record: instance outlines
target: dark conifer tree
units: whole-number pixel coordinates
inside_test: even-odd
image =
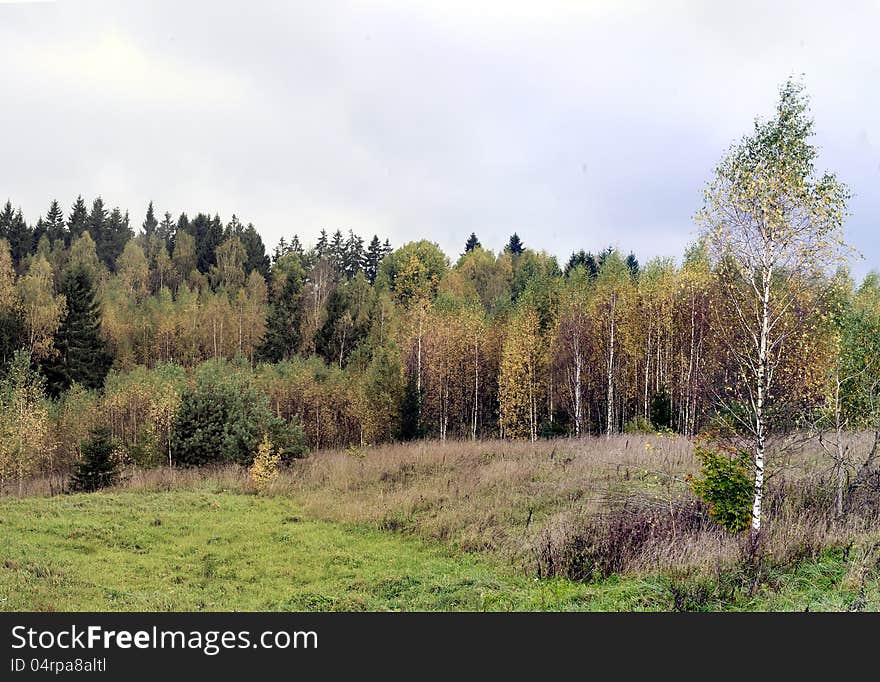
[[[338,273],[342,273],[344,269],[345,249],[344,237],[340,230],[336,230],[333,235],[328,250],[328,256],[333,269]]]
[[[319,238],[315,246],[315,251],[316,255],[319,259],[325,257],[328,251],[328,239],[327,234],[325,229],[322,229],[320,233]]]
[[[111,486],[118,480],[121,470],[120,464],[115,455],[115,445],[111,437],[111,433],[109,428],[101,426],[91,430],[89,438],[82,443],[82,459],[72,475],[70,485],[72,491],[81,492],[93,492]]]
[[[122,253],[127,243],[133,236],[130,226],[128,213],[123,214],[119,208],[114,208],[107,217],[104,224],[101,242],[96,241],[96,249],[99,257],[111,271],[115,272],[116,260]]]
[[[566,277],[570,274],[573,269],[579,266],[583,268],[589,277],[595,278],[598,272],[598,264],[595,256],[591,253],[581,250],[572,254],[565,267],[564,273]]]
[[[8,228],[6,238],[10,246],[10,250],[15,267],[20,273],[23,268],[26,257],[33,252],[35,244],[34,241],[34,232],[27,224],[23,216],[20,207],[13,216]]]
[[[287,244],[283,236],[279,240],[279,241],[274,250],[272,258],[272,262],[275,263],[289,252],[290,248]]]
[[[155,216],[153,202],[150,200],[147,210],[144,222],[142,224],[143,233],[148,239],[154,235],[157,231],[159,224]]]
[[[514,233],[510,238],[508,243],[505,248],[505,250],[515,256],[520,254],[524,251],[524,247],[517,233]]]
[[[90,389],[96,389],[102,386],[112,361],[100,332],[100,307],[97,301],[95,288],[87,270],[80,265],[65,271],[59,290],[66,298],[66,310],[54,339],[55,355],[43,362],[43,369],[47,379],[47,389],[55,396],[75,383]]]
[[[473,231],[466,242],[465,249],[465,253],[472,251],[473,249],[481,247],[481,243]]]
[[[198,270],[203,273],[208,273],[216,264],[216,249],[223,242],[224,231],[221,221],[216,215],[212,218],[200,212],[191,222],[188,230],[195,240],[195,245]],[[178,231],[182,227],[178,224]]]
[[[163,219],[158,226],[157,231],[158,236],[164,241],[168,249],[169,254],[172,253],[173,238],[176,228],[171,212],[166,212],[163,217]]]
[[[367,249],[364,259],[364,270],[370,284],[374,284],[379,265],[385,254],[378,236],[374,235]]]
[[[68,243],[82,235],[82,233],[88,229],[88,210],[82,196],[78,196],[72,207],[67,221],[68,233],[67,239]]]
[[[0,239],[9,239],[9,233],[15,214],[12,203],[8,200],[4,206],[3,210],[0,213]]]
[[[416,380],[414,376],[410,376],[406,384],[401,403],[400,410],[401,419],[400,426],[400,438],[405,441],[418,439],[423,435],[421,427],[420,418],[421,397],[419,393]]]
[[[295,355],[300,344],[301,298],[303,283],[303,274],[300,268],[298,272],[287,271],[285,282],[281,289],[270,301],[270,308],[263,340],[257,351],[257,356],[260,361],[277,362],[288,359]]]
[[[4,373],[6,367],[16,351],[27,345],[27,338],[23,318],[15,308],[0,307],[0,376]]]
[[[12,207],[12,201],[7,201],[0,213],[0,239],[9,239],[9,233],[12,228],[12,221],[15,220],[15,211]]]
[[[625,263],[631,274],[632,278],[637,278],[640,272],[640,265],[633,253],[630,253],[625,260]]]
[[[247,227],[242,230],[239,237],[247,255],[245,266],[245,272],[248,274],[255,270],[261,274],[265,279],[269,279],[270,269],[270,260],[266,252],[265,246],[259,234],[252,223],[248,223]]]
[[[54,199],[51,203],[45,219],[46,234],[51,242],[62,241],[69,244],[69,235],[66,228],[62,209],[57,201]]]
[[[345,244],[343,269],[347,278],[351,279],[362,269],[364,261],[363,239],[350,230]]]
[[[104,256],[105,250],[106,238],[104,233],[106,228],[107,214],[102,198],[99,196],[94,201],[86,221],[86,228],[95,243],[98,257],[106,264]]]

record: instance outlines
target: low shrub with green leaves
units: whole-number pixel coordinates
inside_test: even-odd
[[[693,452],[701,464],[700,477],[689,477],[692,489],[709,507],[710,516],[723,528],[732,533],[742,532],[749,527],[751,519],[751,507],[753,488],[750,472],[750,453],[739,451],[729,451],[698,445]]]
[[[192,466],[216,463],[233,463],[246,466],[251,464],[260,442],[266,434],[283,460],[301,456],[306,452],[304,435],[298,425],[290,423],[276,416],[270,409],[267,397],[254,386],[249,376],[226,363],[205,363],[196,370],[195,384],[184,391],[172,425],[171,451],[173,464]]]
[[[96,427],[91,430],[89,438],[82,443],[82,459],[78,464],[71,478],[70,487],[73,492],[93,492],[113,485],[120,478],[121,464],[117,455],[117,447],[108,428],[104,427]]]

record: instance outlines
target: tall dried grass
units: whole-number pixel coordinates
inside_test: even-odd
[[[864,546],[880,538],[880,508],[872,496],[861,500],[846,519],[835,519],[829,464],[808,445],[777,459],[767,498],[767,529],[757,546],[745,536],[736,538],[719,529],[689,488],[685,476],[698,472],[690,441],[677,436],[623,435],[610,438],[564,439],[534,443],[505,441],[449,442],[428,441],[357,449],[321,451],[288,466],[264,494],[288,496],[311,516],[338,522],[363,524],[440,541],[464,550],[494,553],[536,575],[588,580],[618,573],[718,574],[733,567],[749,567],[749,580],[759,580],[762,567],[795,563],[831,547]],[[131,470],[121,486],[136,490],[207,489],[217,491],[254,492],[245,470],[234,466],[192,470],[169,469]],[[39,492],[40,482],[32,482],[30,492]]]

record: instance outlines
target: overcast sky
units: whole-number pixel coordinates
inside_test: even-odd
[[[836,172],[855,192],[846,233],[866,258],[854,267],[860,275],[880,263],[880,63],[878,2],[536,2],[457,0],[381,2],[97,2],[13,3],[0,0],[0,201],[8,197],[34,222],[55,197],[68,209],[77,194],[129,210],[137,226],[150,199],[160,212],[215,212],[255,223],[269,248],[296,232],[309,244],[322,227],[390,238],[394,246],[419,237],[435,240],[455,260],[471,230],[496,252],[516,230],[527,245],[566,257],[574,249],[598,250],[611,243],[644,259],[657,255],[679,256],[695,232],[693,220],[704,184],[728,145],[750,130],[755,116],[772,114],[778,87],[789,75],[803,73],[816,121],[819,166]]]

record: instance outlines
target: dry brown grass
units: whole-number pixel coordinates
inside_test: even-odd
[[[746,537],[730,537],[712,522],[703,503],[695,499],[684,477],[697,471],[690,441],[677,436],[622,435],[611,438],[543,441],[536,443],[503,441],[390,444],[371,448],[317,452],[285,469],[266,494],[289,496],[311,516],[336,522],[364,524],[446,543],[465,551],[491,552],[539,576],[562,575],[577,579],[592,579],[616,573],[666,572],[712,574],[733,566],[785,565],[815,556],[827,547],[869,542],[880,530],[880,511],[872,501],[865,499],[845,521],[834,520],[829,465],[809,446],[777,459],[778,469],[771,478],[767,503],[767,529],[758,548]],[[122,485],[129,489],[158,490],[189,488],[253,492],[246,470],[232,466],[195,470],[132,470]],[[859,569],[853,569],[852,581],[860,579]]]

